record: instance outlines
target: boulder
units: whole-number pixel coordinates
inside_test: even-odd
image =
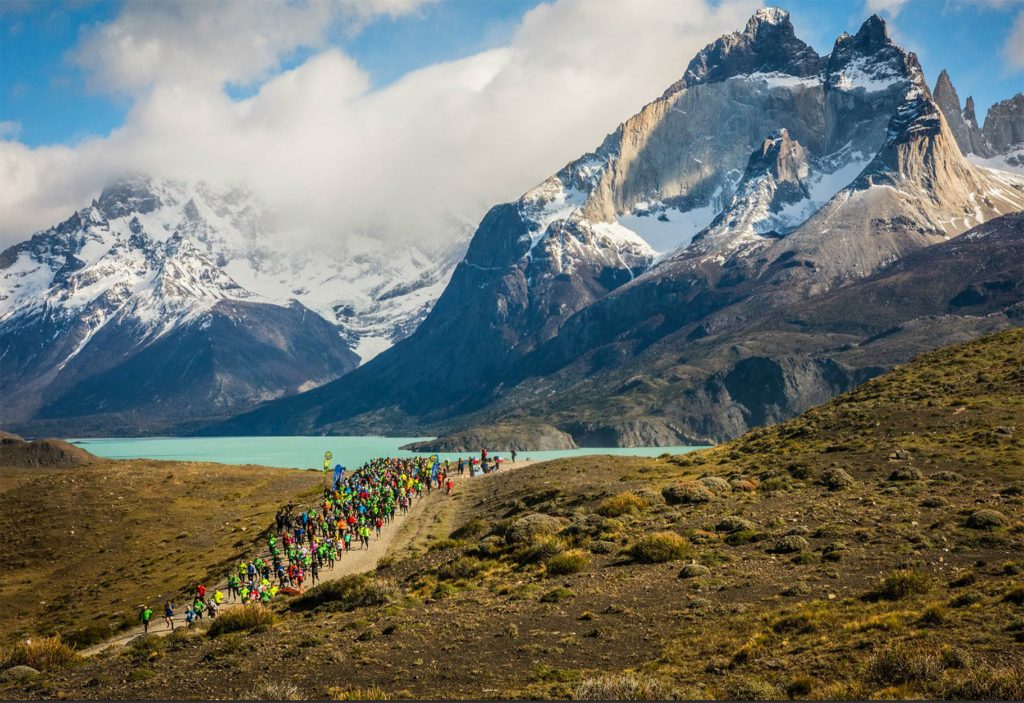
[[[24,665],[17,665],[0,672],[0,681],[5,682],[11,682],[22,681],[39,675],[40,673],[37,669]]]
[[[682,579],[697,578],[710,575],[711,571],[708,567],[695,563],[691,563],[683,566],[677,576]]]

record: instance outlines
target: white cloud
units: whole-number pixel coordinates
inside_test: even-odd
[[[1014,20],[1010,33],[1005,43],[1002,48],[1002,54],[1007,64],[1011,70],[1018,71],[1024,69],[1024,11],[1019,12]]]
[[[866,10],[870,13],[884,14],[890,17],[894,17],[898,15],[908,0],[865,0]]]
[[[595,148],[607,133],[678,78],[694,53],[720,34],[741,27],[757,3],[747,0],[649,0],[626,5],[615,0],[562,0],[528,11],[509,44],[456,61],[427,66],[382,89],[370,90],[367,75],[345,54],[327,47],[295,69],[271,77],[252,98],[233,102],[222,89],[225,81],[250,81],[273,72],[281,54],[320,37],[311,19],[285,30],[248,33],[219,21],[163,10],[161,32],[132,18],[116,30],[99,28],[94,31],[119,41],[119,48],[95,47],[91,33],[77,53],[107,88],[138,91],[125,125],[111,134],[70,147],[28,148],[16,142],[0,142],[0,182],[14,186],[0,190],[0,243],[15,241],[62,219],[96,195],[107,181],[128,170],[171,177],[247,183],[277,211],[283,232],[342,241],[363,231],[392,239],[446,236],[452,218],[476,223],[490,205],[512,199],[583,152]],[[266,6],[261,12],[279,12],[281,6],[258,3],[220,6],[228,17]],[[364,11],[405,11],[416,6],[413,0],[385,3],[378,0]],[[274,48],[246,49],[233,35],[262,38]],[[128,3],[125,12],[138,12],[167,3]],[[225,45],[204,53],[203,45],[224,33]],[[138,47],[143,55],[133,68],[130,48]],[[178,44],[162,38],[178,33],[189,37]],[[317,6],[299,6],[299,10],[315,12]],[[232,54],[249,51],[244,60]]]

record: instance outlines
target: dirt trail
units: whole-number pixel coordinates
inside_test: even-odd
[[[458,486],[469,479],[468,474],[462,477],[453,476],[456,488],[452,498],[445,497],[443,491],[435,490],[415,502],[407,515],[398,514],[394,523],[385,526],[379,539],[371,539],[369,549],[355,549],[342,555],[333,568],[322,568],[318,581],[323,582],[337,579],[343,576],[373,570],[398,537],[398,547],[403,548],[422,541],[439,514],[446,512],[440,504],[459,497]],[[80,651],[83,656],[91,656],[116,646],[123,646],[145,633],[143,627],[138,625],[113,638]],[[154,614],[150,626],[149,634],[159,636],[171,634],[163,618],[163,603],[153,603]],[[521,460],[512,465],[504,464],[500,474],[537,463],[537,461]],[[184,604],[176,604],[175,627],[185,627]],[[242,604],[223,601],[218,612],[225,612]],[[218,589],[227,594],[228,590],[226,580],[209,589],[210,594]]]

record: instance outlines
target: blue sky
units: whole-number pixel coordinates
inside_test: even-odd
[[[62,2],[0,3],[0,121],[8,122],[6,138],[13,137],[27,145],[74,144],[91,135],[105,135],[122,124],[132,104],[132,96],[89,88],[84,71],[69,57],[81,34],[97,24],[115,20],[121,8],[117,1],[74,3]],[[486,49],[506,45],[525,13],[538,4],[537,0],[453,0],[424,5],[410,13],[373,19],[360,29],[342,26],[331,29],[327,41],[352,57],[369,76],[373,88],[385,87],[406,73],[431,64],[469,56]],[[962,99],[974,95],[980,118],[990,104],[1024,89],[1024,72],[1010,67],[1000,50],[1008,40],[1014,19],[1024,2],[955,2],[951,0],[910,0],[903,3],[875,1],[877,7],[898,7],[898,13],[883,9],[897,41],[918,53],[931,84],[941,68],[948,68]],[[794,0],[780,4],[791,12],[798,33],[824,54],[841,31],[854,31],[871,9],[862,0]],[[303,62],[314,50],[300,48],[280,60],[283,69]],[[227,92],[235,98],[252,95],[259,83],[231,84]]]

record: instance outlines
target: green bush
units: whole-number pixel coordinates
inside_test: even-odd
[[[395,597],[396,589],[389,581],[364,574],[353,574],[320,584],[291,602],[291,608],[297,610],[309,610],[319,606],[329,604],[342,610],[348,611],[363,607],[387,604]]]
[[[605,517],[614,518],[629,513],[636,513],[642,511],[646,506],[644,500],[632,492],[624,492],[605,499],[596,510],[597,513]]]
[[[866,595],[869,600],[899,600],[914,595],[927,593],[931,587],[931,581],[928,576],[920,572],[912,570],[898,570],[889,575],[873,590]]]
[[[685,482],[664,488],[662,494],[668,504],[672,505],[705,503],[711,500],[714,496],[712,492],[702,484],[696,481],[685,481]]]
[[[225,611],[213,620],[208,631],[209,637],[217,637],[226,633],[259,629],[265,629],[273,625],[277,619],[276,615],[264,606],[256,604],[249,604]]]
[[[545,563],[547,575],[565,575],[578,573],[587,569],[590,565],[590,556],[586,551],[579,549],[573,549],[555,555],[549,558]]]
[[[564,587],[558,587],[542,595],[539,601],[545,603],[557,603],[577,595],[572,591]]]
[[[690,552],[690,543],[682,536],[674,532],[658,532],[641,537],[631,548],[630,553],[634,560],[643,563],[664,563],[682,558]]]
[[[1006,527],[1009,523],[1009,519],[1001,512],[991,509],[983,509],[975,512],[969,516],[966,522],[967,527],[974,529],[985,530],[991,530],[1002,527]]]
[[[442,580],[451,580],[472,578],[479,574],[482,569],[482,565],[480,561],[472,557],[462,556],[447,562],[437,568],[437,577]]]
[[[726,536],[724,541],[731,546],[738,546],[759,541],[765,536],[756,530],[740,530],[731,533]]]

